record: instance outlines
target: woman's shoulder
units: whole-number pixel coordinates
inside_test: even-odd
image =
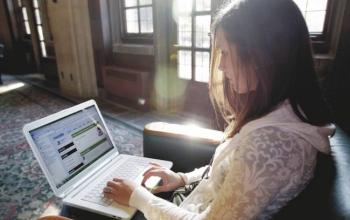
[[[273,146],[277,145],[290,146],[294,146],[294,144],[307,144],[307,142],[304,143],[303,140],[302,136],[292,130],[279,126],[270,125],[262,127],[253,130],[248,133],[243,134],[239,137],[239,141],[240,143],[244,142],[246,143],[248,142],[255,146],[256,145],[268,145]]]
[[[309,154],[314,155],[316,151],[309,142],[297,134],[286,129],[276,126],[265,126],[252,131],[245,135],[240,137],[237,143],[236,150],[235,154],[242,154],[239,156],[254,155],[257,157],[262,157],[267,160],[272,159],[290,158],[294,157],[294,159],[302,157]]]
[[[292,175],[296,182],[304,182],[304,179],[308,181],[312,177],[318,151],[307,142],[296,134],[284,130],[281,128],[272,126],[260,128],[251,132],[246,136],[240,139],[236,144],[234,152],[228,157],[230,172],[241,173],[241,172],[250,173],[250,176],[257,175],[256,178],[260,177],[278,181],[282,180],[288,182]]]

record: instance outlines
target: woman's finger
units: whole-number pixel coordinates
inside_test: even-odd
[[[116,181],[108,181],[107,184],[107,186],[116,190],[120,187],[121,183]]]
[[[161,167],[162,166],[156,163],[151,162],[148,164],[150,164],[157,167]]]
[[[162,180],[164,185],[166,185],[168,182],[166,174],[163,170],[153,170],[155,171],[151,171],[144,175],[141,185],[144,185],[145,183],[150,177],[155,176],[160,177]]]
[[[162,167],[158,164],[150,162],[149,164],[152,165],[151,167],[147,169],[144,173],[146,173],[154,169],[157,169]]]
[[[154,194],[162,192],[167,192],[168,190],[169,189],[165,186],[157,186],[155,187],[150,191]]]
[[[112,199],[115,200],[115,198],[117,195],[117,190],[114,189],[110,187],[105,187],[103,190],[103,196],[108,199]]]
[[[113,190],[112,188],[112,193],[104,192],[104,197],[108,199],[110,199],[114,201],[118,202],[117,198],[120,196],[114,191]]]
[[[153,170],[159,169],[159,167],[155,166],[153,166],[149,168],[142,174],[144,175],[149,172]]]
[[[104,194],[112,194],[116,192],[116,190],[114,188],[110,187],[109,188],[108,186],[104,188],[103,191]]]
[[[110,193],[104,193],[104,197],[108,199],[114,199],[114,195]]]
[[[113,181],[116,182],[123,182],[125,180],[115,177],[117,178],[113,178]]]
[[[165,172],[165,170],[161,168],[154,168],[144,173],[143,176],[146,176],[150,174],[150,173],[159,172]]]

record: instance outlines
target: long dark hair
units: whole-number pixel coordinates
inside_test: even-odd
[[[302,121],[314,125],[321,126],[331,122],[330,112],[322,97],[314,67],[312,52],[308,30],[304,19],[296,4],[291,0],[242,0],[233,1],[219,11],[213,22],[212,29],[214,36],[218,29],[222,29],[229,43],[235,45],[237,55],[241,66],[253,66],[258,85],[255,91],[244,94],[237,94],[230,88],[228,81],[223,74],[218,73],[217,65],[218,55],[215,51],[215,44],[213,44],[211,68],[211,79],[209,84],[210,94],[214,105],[222,114],[231,127],[228,131],[228,136],[232,136],[238,132],[245,123],[265,115],[270,112],[282,101],[288,99],[295,113]]]

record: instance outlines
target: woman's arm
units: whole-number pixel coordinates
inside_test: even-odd
[[[207,165],[200,168],[196,168],[196,169],[190,172],[186,173],[178,173],[182,178],[184,181],[186,185],[188,185],[194,182],[201,180],[202,176],[206,169],[207,169],[208,165]]]
[[[275,128],[268,129],[264,128],[259,131],[255,132],[239,144],[238,148],[229,158],[229,166],[223,184],[215,195],[214,199],[211,204],[205,211],[200,214],[188,211],[162,199],[156,197],[143,188],[139,187],[135,190],[131,197],[129,204],[141,210],[145,215],[147,219],[253,219],[262,213],[273,200],[276,205],[275,209],[278,209],[295,196],[302,188],[301,177],[306,168],[313,169],[312,163],[305,163],[305,155],[314,153],[312,147],[304,142],[296,141],[297,137]]]
[[[205,215],[205,219],[254,219],[258,217],[263,219],[275,213],[289,201],[302,191],[308,182],[312,178],[315,162],[316,150],[308,143],[296,135],[276,127],[266,127],[253,132],[240,143],[237,149],[230,158],[230,166],[223,184],[211,205],[206,211]]]

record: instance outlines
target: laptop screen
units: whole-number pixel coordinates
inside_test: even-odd
[[[57,188],[61,187],[65,183],[71,179],[101,157],[113,149],[113,145],[111,141],[100,117],[95,107],[92,106],[48,124],[31,131],[30,134],[40,153],[43,160],[55,183]]]

